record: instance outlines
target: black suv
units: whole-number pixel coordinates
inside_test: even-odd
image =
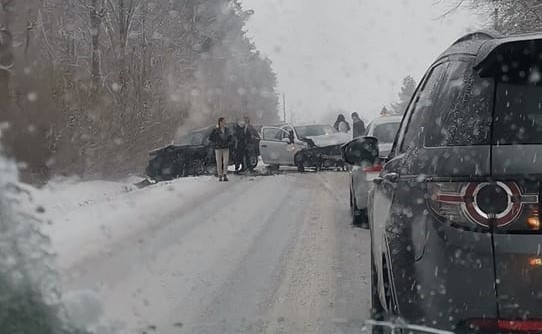
[[[434,62],[417,88],[403,119],[397,137],[369,196],[368,210],[371,238],[372,276],[372,307],[375,320],[400,317],[407,323],[463,333],[542,333],[542,227],[540,221],[542,178],[542,34],[502,37],[479,31],[461,38]],[[351,164],[366,166],[379,163],[376,138],[362,137],[346,144],[343,148],[344,159]],[[374,333],[383,329],[375,327]]]
[[[216,172],[216,162],[214,150],[209,138],[210,135],[215,126],[211,126],[193,131],[184,137],[177,143],[153,150],[149,153],[150,157],[149,163],[145,170],[148,177],[156,181],[164,181],[186,176],[196,176],[205,174],[214,175]],[[250,143],[248,148],[249,154],[249,161],[254,169],[258,163],[259,149],[259,140],[255,140],[254,142]],[[237,151],[232,143],[230,159],[230,165],[236,161]],[[228,123],[227,126],[233,135],[235,129],[235,123]]]

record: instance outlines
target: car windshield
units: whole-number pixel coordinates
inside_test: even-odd
[[[182,136],[175,141],[176,144],[179,145],[190,145],[192,141],[193,135],[194,134],[188,134],[190,135],[186,135]]]
[[[191,145],[204,145],[209,136],[209,132],[207,131],[198,131],[200,132],[195,132],[191,135],[190,142]]]
[[[542,127],[542,0],[0,0],[0,334],[216,334],[501,333],[542,333]]]
[[[295,129],[298,136],[298,137],[302,138],[314,136],[320,136],[329,135],[337,132],[334,128],[328,125],[309,125],[305,126],[296,126]]]
[[[381,143],[393,143],[394,140],[397,133],[399,129],[400,123],[396,122],[397,123],[387,123],[379,124],[375,125],[373,132],[373,136],[377,138],[380,144]]]

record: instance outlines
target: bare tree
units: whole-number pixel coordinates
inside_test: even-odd
[[[514,34],[538,31],[542,31],[542,0],[454,0],[451,1],[452,7],[445,15],[454,11],[462,6],[468,6],[474,10],[481,11],[487,15],[490,27],[504,34]]]
[[[99,86],[101,82],[100,59],[100,36],[102,21],[105,11],[104,4],[104,0],[90,0],[91,2],[89,9],[90,13],[90,29],[92,38],[91,55],[91,76],[94,90]]]
[[[242,30],[250,12],[243,11],[236,0],[157,0],[150,2],[142,0],[28,0],[17,2],[18,6],[10,7],[16,0],[0,0],[0,96],[9,102],[13,99],[24,113],[13,113],[5,118],[21,130],[16,136],[1,138],[5,147],[20,154],[16,157],[53,173],[76,174],[85,177],[100,177],[144,170],[148,150],[169,143],[180,126],[186,129],[208,125],[220,114],[233,119],[247,115],[256,123],[275,121],[278,117],[277,110],[276,79],[269,60],[261,56]],[[16,15],[15,29],[8,22]]]
[[[12,47],[13,41],[13,36],[10,29],[10,18],[13,14],[15,4],[13,0],[1,0],[0,3],[0,105],[5,106],[10,105],[9,96],[10,70],[12,69],[14,60]]]

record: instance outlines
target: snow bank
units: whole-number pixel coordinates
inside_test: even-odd
[[[190,207],[214,190],[219,184],[214,177],[198,177],[194,178],[185,178],[153,185],[139,190],[132,183],[99,181],[78,182],[73,180],[53,181],[41,190],[31,189],[33,204],[39,208],[43,219],[48,222],[43,231],[50,237],[55,251],[58,255],[58,264],[61,269],[69,269],[86,258],[108,253],[113,246],[164,221],[163,216],[171,213],[172,208],[182,211],[182,207]]]
[[[65,216],[69,213],[85,207],[112,201],[120,195],[136,190],[137,188],[131,184],[127,183],[122,183],[102,181],[95,181],[81,182],[73,180],[56,181],[50,182],[47,186],[40,190],[33,193],[33,197],[36,203],[46,208],[46,212],[45,217],[54,221]]]

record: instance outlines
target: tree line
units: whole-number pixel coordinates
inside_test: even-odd
[[[24,176],[30,181],[43,181],[54,175],[78,175],[84,177],[113,177],[143,171],[149,149],[169,143],[176,136],[182,135],[191,129],[211,124],[221,115],[231,120],[248,115],[255,124],[278,121],[278,98],[275,90],[276,78],[269,59],[261,55],[244,30],[245,23],[252,13],[243,9],[238,0],[7,0],[0,0],[0,127],[3,150],[19,162]]]
[[[398,101],[394,102],[387,106],[383,106],[380,112],[380,117],[393,116],[401,116],[405,113],[412,96],[416,90],[417,84],[415,80],[412,76],[408,75],[402,79],[402,85],[398,94]]]
[[[450,0],[451,8],[449,12],[452,12],[461,6],[465,6],[487,17],[488,19],[487,27],[506,35],[536,32],[542,31],[542,1],[538,0]]]

